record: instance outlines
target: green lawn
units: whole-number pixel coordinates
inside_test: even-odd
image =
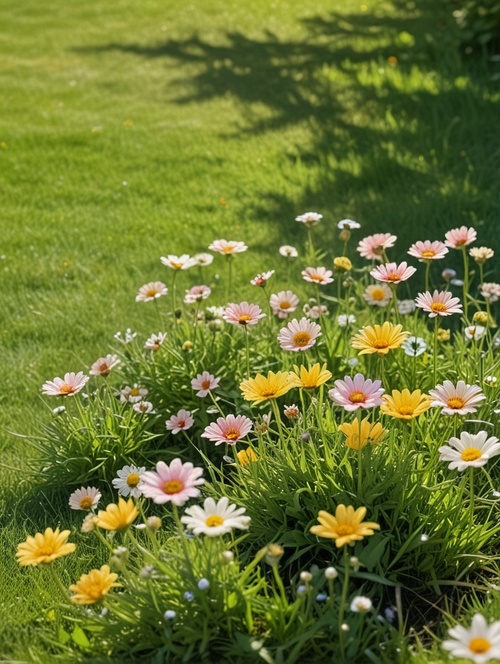
[[[12,560],[15,547],[28,530],[53,522],[58,513],[49,496],[29,493],[38,480],[25,472],[28,444],[7,432],[32,433],[48,412],[39,395],[42,382],[66,371],[85,369],[110,347],[115,331],[129,327],[145,333],[158,326],[153,313],[134,304],[135,291],[146,281],[171,278],[159,261],[161,254],[203,251],[217,237],[247,241],[251,249],[236,285],[243,292],[250,275],[275,266],[278,246],[299,241],[303,232],[293,217],[311,208],[326,215],[321,236],[326,246],[337,242],[336,221],[348,216],[363,224],[363,232],[396,232],[401,256],[415,239],[441,239],[445,230],[464,224],[474,225],[496,251],[500,251],[497,229],[499,216],[500,136],[497,131],[500,95],[491,64],[459,56],[447,15],[436,15],[435,3],[414,3],[276,0],[193,0],[188,4],[172,2],[22,0],[5,2],[0,9],[2,66],[0,74],[1,261],[1,462],[0,615],[6,636],[5,655],[29,661],[27,641],[43,603]],[[209,279],[216,288],[217,261]]]

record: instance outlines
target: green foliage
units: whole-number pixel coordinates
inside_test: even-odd
[[[459,29],[459,33],[461,42],[467,45],[498,50],[500,46],[500,2],[497,0],[451,0],[450,5],[453,9],[453,15]]]

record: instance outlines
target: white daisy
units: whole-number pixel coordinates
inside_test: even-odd
[[[126,497],[130,496],[137,498],[143,494],[138,488],[142,475],[146,472],[146,467],[137,467],[133,465],[127,465],[117,472],[118,477],[112,480],[113,487],[117,490],[120,495]]]
[[[233,504],[229,504],[229,499],[223,496],[216,504],[213,498],[205,498],[203,509],[197,505],[189,507],[185,510],[185,514],[181,519],[182,523],[186,524],[188,530],[192,530],[195,535],[204,534],[208,536],[217,536],[230,533],[234,528],[245,530],[249,529],[250,517],[244,516],[245,508],[238,508]]]
[[[167,333],[158,332],[158,334],[152,334],[146,341],[144,345],[144,349],[150,350],[157,351],[164,342],[167,336]]]
[[[414,300],[407,299],[398,301],[398,310],[400,314],[405,315],[411,314],[415,311],[416,307]]]
[[[500,621],[496,621],[488,626],[484,617],[480,614],[474,615],[470,629],[467,629],[460,625],[450,629],[448,633],[451,638],[443,642],[442,647],[446,650],[450,652],[453,657],[465,658],[471,660],[476,664],[483,664],[491,660],[500,658]]]
[[[69,498],[69,504],[72,510],[93,510],[98,504],[101,497],[100,491],[94,487],[82,487],[72,493]]]
[[[361,225],[357,222],[353,220],[349,219],[344,219],[340,221],[339,221],[337,225],[340,230],[353,230],[361,228]]]
[[[142,400],[133,404],[133,410],[139,413],[144,414],[156,414],[152,403],[148,401]]]
[[[85,375],[81,371],[77,373],[71,372],[65,374],[63,379],[56,377],[52,381],[48,381],[42,385],[42,390],[43,394],[51,396],[72,396],[78,393],[82,389],[89,379],[89,377]]]
[[[135,383],[133,387],[127,386],[121,390],[121,394],[120,398],[121,402],[127,402],[136,403],[140,401],[147,396],[148,392],[147,388],[141,388]]]
[[[465,328],[464,333],[465,337],[469,340],[478,340],[485,336],[486,332],[486,327],[479,325],[472,325]]]
[[[439,461],[451,461],[448,467],[450,469],[457,469],[460,473],[470,467],[478,468],[485,465],[491,457],[500,454],[500,443],[497,437],[488,437],[488,432],[481,431],[476,435],[465,432],[460,433],[460,439],[453,437],[449,440],[449,445],[440,447],[439,450],[440,454]]]
[[[427,344],[424,339],[416,336],[410,336],[401,346],[405,353],[407,355],[411,357],[417,357],[423,354],[427,349]]]
[[[356,323],[356,319],[354,315],[348,315],[342,314],[337,316],[337,323],[339,327],[343,328],[347,327]]]
[[[207,266],[211,264],[213,262],[214,258],[211,254],[205,253],[199,253],[194,256],[193,259],[199,267],[200,266]]]
[[[355,596],[351,602],[350,606],[350,610],[354,612],[362,613],[366,613],[372,609],[372,602],[370,598],[365,596]]]
[[[296,217],[295,220],[298,222],[304,223],[307,226],[312,226],[318,223],[323,217],[323,215],[315,212],[308,212],[303,214]]]
[[[157,282],[150,282],[144,285],[140,288],[138,293],[136,297],[136,302],[148,302],[153,301],[164,295],[168,295],[168,289],[163,282],[155,281]]]
[[[93,363],[89,372],[92,375],[106,377],[116,365],[120,363],[119,358],[115,355],[109,354],[104,357],[100,358]]]
[[[294,258],[298,256],[298,252],[296,248],[292,246],[288,245],[284,245],[279,248],[279,253],[283,256],[289,258]]]

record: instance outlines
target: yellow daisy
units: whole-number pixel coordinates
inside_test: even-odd
[[[300,370],[297,365],[294,365],[294,372],[290,372],[290,378],[294,387],[299,387],[305,389],[311,389],[320,386],[332,377],[332,373],[326,369],[326,363],[321,366],[317,362],[310,370],[301,365]]]
[[[58,527],[54,532],[51,528],[47,528],[43,533],[38,533],[33,537],[29,535],[25,542],[19,544],[16,556],[20,565],[25,566],[31,565],[36,566],[42,563],[50,563],[57,558],[64,556],[75,551],[76,547],[75,543],[68,543],[67,540],[70,534],[70,530],[65,530],[60,532]]]
[[[249,464],[258,460],[258,457],[252,448],[248,447],[246,450],[242,450],[237,453],[237,457],[241,465],[245,466]]]
[[[83,574],[80,578],[77,583],[70,586],[70,590],[75,593],[70,599],[77,604],[92,604],[97,602],[107,594],[112,587],[121,586],[116,581],[118,574],[110,572],[110,567],[107,565],[103,565],[100,570],[96,569],[91,570],[88,574]]]
[[[100,510],[95,520],[95,524],[99,527],[108,530],[114,531],[126,529],[137,517],[139,513],[131,498],[126,502],[123,498],[119,498],[118,504],[109,504],[105,510]]]
[[[360,423],[358,418],[351,423],[345,423],[339,426],[339,430],[346,435],[346,444],[349,448],[357,450],[365,447],[368,443],[373,444],[380,444],[387,433],[380,423],[372,423],[366,418],[361,421],[361,435],[360,432]]]
[[[321,525],[317,525],[310,528],[310,532],[318,536],[335,540],[338,549],[347,544],[353,546],[355,542],[361,540],[366,536],[374,535],[374,530],[380,530],[380,526],[375,523],[362,521],[365,516],[367,511],[365,507],[361,507],[356,510],[351,506],[346,506],[341,504],[336,507],[335,516],[325,511],[320,511],[318,515],[318,520]]]
[[[387,395],[383,395],[382,398],[386,402],[380,406],[380,410],[386,414],[399,419],[409,420],[419,416],[431,407],[432,400],[428,395],[424,394],[419,390],[412,392],[405,388],[401,392],[397,390],[392,390],[392,396]]]
[[[255,404],[262,402],[269,399],[274,399],[287,393],[294,385],[290,378],[290,372],[275,372],[269,371],[267,377],[261,374],[257,374],[256,378],[250,378],[241,382],[240,387],[245,400],[251,401]]]
[[[380,357],[386,354],[392,349],[398,349],[411,333],[402,331],[402,324],[394,325],[386,321],[381,325],[367,326],[361,329],[357,335],[354,335],[352,347],[360,350],[359,355],[377,353]]]

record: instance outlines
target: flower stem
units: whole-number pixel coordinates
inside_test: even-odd
[[[349,584],[350,568],[348,547],[345,543],[344,548],[343,565],[344,563],[344,578],[341,598],[339,612],[339,637],[342,661],[345,661],[345,652],[344,633],[342,627],[344,619],[347,596]]]
[[[63,584],[61,580],[55,570],[52,563],[49,563],[48,565],[50,572],[51,575],[54,581],[63,594],[65,600],[68,600],[68,591]]]
[[[433,385],[436,386],[437,382],[437,365],[438,343],[438,316],[436,316],[434,322],[433,357],[433,378],[434,382]]]
[[[468,324],[468,302],[469,280],[469,276],[468,257],[466,245],[462,245],[462,249],[464,265],[464,275],[463,298],[463,302],[464,318]]]

